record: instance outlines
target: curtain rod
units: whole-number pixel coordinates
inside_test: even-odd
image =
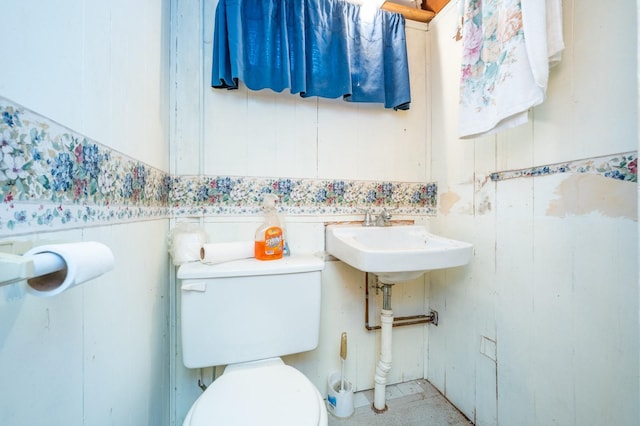
[[[383,10],[402,14],[405,18],[410,20],[427,23],[431,21],[435,16],[434,12],[421,9],[414,8],[407,6],[386,1],[379,7]]]

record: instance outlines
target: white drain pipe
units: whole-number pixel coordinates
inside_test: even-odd
[[[382,285],[383,291],[383,307],[381,311],[381,346],[380,357],[376,368],[374,394],[374,399],[373,410],[377,413],[381,413],[387,410],[386,401],[386,388],[387,378],[392,365],[392,343],[393,313],[390,305],[391,293],[391,286],[394,284],[385,284]]]

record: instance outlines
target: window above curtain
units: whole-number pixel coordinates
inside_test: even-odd
[[[386,108],[408,110],[410,103],[410,90],[404,19],[402,15],[338,0],[219,0],[215,20],[212,77],[212,88],[236,89],[240,81],[252,90],[270,89],[277,92],[289,89],[291,93],[306,97],[342,98],[349,102],[383,103]]]

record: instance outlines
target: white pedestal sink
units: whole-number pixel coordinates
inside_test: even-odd
[[[373,226],[364,226],[357,224],[340,224],[326,226],[325,251],[351,266],[362,271],[376,274],[382,284],[383,296],[383,304],[381,318],[381,348],[379,360],[376,368],[373,410],[379,413],[386,411],[385,392],[387,377],[392,365],[391,352],[393,317],[391,306],[391,286],[397,283],[417,278],[427,271],[465,265],[470,261],[472,254],[472,244],[442,237],[428,233],[424,227],[419,225]]]

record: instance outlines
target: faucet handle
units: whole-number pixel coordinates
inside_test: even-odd
[[[368,208],[363,210],[364,214],[364,219],[362,225],[365,226],[373,226],[374,224],[371,213],[371,209]]]
[[[392,214],[385,208],[384,207],[378,216],[375,221],[375,225],[378,226],[389,226],[391,225],[390,221],[392,217]]]

